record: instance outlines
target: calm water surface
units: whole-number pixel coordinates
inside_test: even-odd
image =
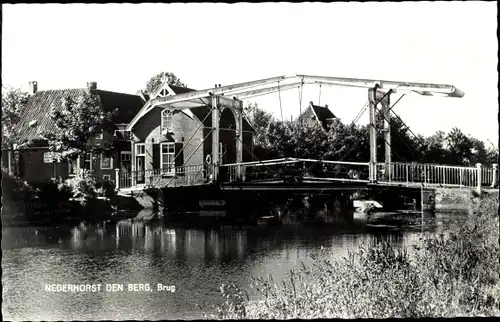
[[[467,216],[455,214],[437,214],[424,220],[417,218],[401,221],[397,224],[359,225],[341,230],[332,228],[296,226],[229,228],[215,230],[175,228],[164,222],[141,222],[123,221],[116,223],[103,222],[53,227],[10,227],[2,229],[2,245],[3,293],[2,314],[6,320],[35,320],[168,319],[201,319],[203,312],[214,312],[213,306],[222,302],[219,290],[222,283],[234,282],[247,286],[251,276],[267,276],[271,273],[275,280],[285,277],[291,268],[297,268],[300,263],[312,263],[311,255],[322,253],[323,258],[340,258],[356,248],[359,243],[377,240],[386,240],[397,246],[409,246],[417,244],[423,234],[446,231],[460,225]],[[58,293],[45,291],[45,284],[103,284],[123,284],[124,292],[106,292]],[[151,284],[153,291],[127,292],[127,284]],[[158,283],[175,286],[175,292],[155,290]],[[328,255],[323,254],[324,250],[330,250]]]

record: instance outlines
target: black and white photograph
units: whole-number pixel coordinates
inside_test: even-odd
[[[484,1],[429,2],[179,3],[102,4],[14,3],[1,5],[2,148],[1,153],[1,180],[2,320],[16,321],[311,319],[500,317],[499,134],[497,3]]]

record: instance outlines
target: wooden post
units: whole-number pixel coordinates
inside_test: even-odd
[[[12,174],[13,170],[12,172],[12,151],[9,147],[8,154],[8,170],[9,174]]]
[[[236,124],[237,128],[236,151],[236,162],[240,164],[243,160],[243,103],[241,100],[239,103]],[[242,166],[238,164],[237,168],[236,179],[238,180],[242,180]]]
[[[219,126],[220,118],[219,99],[217,96],[213,96],[212,101],[212,159],[213,169],[212,176],[213,174],[212,182],[218,180],[219,168]]]
[[[480,194],[481,194],[481,185],[482,181],[481,170],[481,163],[477,163],[476,165],[477,169],[477,193]]]
[[[392,157],[391,148],[391,138],[390,115],[390,92],[386,93],[384,97],[382,92],[376,92],[379,93],[382,111],[384,118],[384,138],[385,150],[384,148],[385,154],[385,180],[390,181],[392,177],[392,172],[391,165],[392,161],[391,155]]]
[[[498,172],[498,164],[493,164],[493,173],[492,173],[493,175],[491,187],[494,188],[496,186],[497,182],[496,183]]]
[[[370,155],[369,180],[372,183],[377,181],[377,143],[376,120],[376,88],[368,88],[369,113],[369,133]]]
[[[115,189],[118,190],[119,190],[120,186],[119,185],[119,168],[115,168]]]

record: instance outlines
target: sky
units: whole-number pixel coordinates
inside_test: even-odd
[[[451,84],[466,92],[464,98],[450,98],[407,95],[393,109],[410,127],[413,132],[427,135],[457,127],[466,133],[498,146],[498,75],[497,7],[495,2],[467,2],[345,3],[177,4],[24,4],[2,5],[2,85],[27,89],[29,81],[38,81],[38,90],[85,87],[88,81],[95,81],[100,89],[133,94],[143,87],[150,77],[162,71],[172,72],[193,89],[206,89],[218,84],[226,85],[276,76],[298,74]],[[321,87],[312,86],[304,88],[301,102],[296,89],[280,93],[281,99],[275,94],[251,99],[281,119],[281,109],[285,118],[295,117],[311,102],[325,104],[345,123],[350,123],[368,99],[367,89]],[[359,123],[368,123],[368,113],[364,113]],[[394,102],[400,97],[395,94],[390,98]]]

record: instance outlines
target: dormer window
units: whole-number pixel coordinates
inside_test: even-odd
[[[161,124],[161,131],[164,132],[168,132],[166,133],[172,132],[173,128],[172,119],[172,111],[168,109],[166,109],[162,111]]]

